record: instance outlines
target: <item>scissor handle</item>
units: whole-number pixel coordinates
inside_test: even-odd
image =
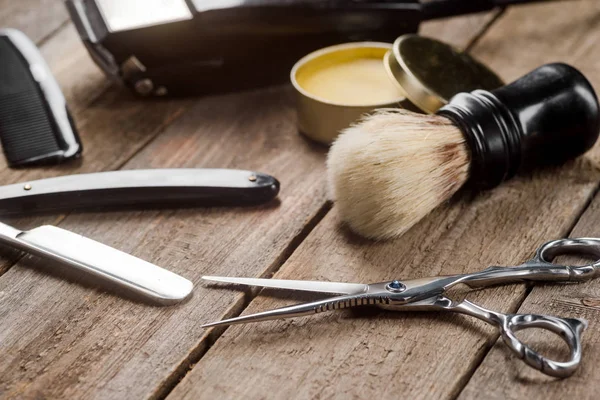
[[[587,326],[587,322],[581,319],[563,318],[543,315],[529,314],[509,314],[503,318],[501,326],[501,334],[504,341],[509,348],[521,359],[528,365],[550,376],[561,378],[567,377],[573,374],[580,364],[582,353],[581,337],[584,330]],[[540,328],[552,332],[557,335],[568,345],[570,352],[570,358],[566,361],[555,361],[543,356],[535,351],[518,339],[515,332],[530,328]]]
[[[505,314],[489,310],[467,300],[456,302],[444,296],[440,295],[429,300],[429,309],[441,309],[469,315],[480,319],[498,327],[505,343],[514,353],[528,365],[550,376],[562,378],[572,375],[580,364],[582,352],[581,337],[584,330],[587,326],[587,321],[580,319],[562,318],[544,315],[530,314]],[[532,349],[520,340],[515,333],[528,328],[541,328],[556,334],[568,345],[570,352],[570,358],[566,361],[556,361],[543,356]]]
[[[592,278],[600,268],[600,238],[567,238],[550,241],[545,243],[539,247],[534,258],[528,263],[535,263],[553,265],[552,260],[559,255],[571,254],[592,256],[597,260],[592,263],[580,266],[575,266],[569,267],[571,270],[571,279],[576,280],[583,280]]]
[[[446,281],[440,281],[441,285],[446,289],[462,282],[473,288],[514,282],[557,281],[585,281],[596,277],[600,272],[600,238],[571,238],[555,240],[545,243],[538,248],[534,257],[521,265],[508,267],[494,266],[478,272],[467,274],[446,277]],[[585,265],[573,266],[555,264],[551,261],[557,256],[565,254],[576,254],[594,257],[596,261]]]

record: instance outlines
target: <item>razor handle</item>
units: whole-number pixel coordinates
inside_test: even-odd
[[[28,231],[21,231],[10,226],[0,223],[0,243],[16,248],[45,259],[49,259],[68,267],[82,271],[119,286],[129,291],[161,305],[170,305],[178,303],[188,297],[194,288],[192,282],[178,275],[160,267],[118,250],[72,232],[53,226],[41,226]]]
[[[65,176],[22,183],[0,187],[0,214],[18,214],[62,210],[85,209],[101,207],[176,206],[235,206],[254,205],[267,202],[276,197],[279,191],[279,182],[272,176],[258,172],[228,169],[156,169],[152,170],[130,170]]]

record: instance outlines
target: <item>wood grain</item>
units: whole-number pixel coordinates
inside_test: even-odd
[[[597,366],[600,359],[599,324],[598,309],[595,302],[600,296],[598,280],[583,284],[536,286],[518,311],[522,313],[536,313],[587,318],[591,324],[584,334],[584,356],[581,368],[573,377],[565,380],[550,379],[520,364],[509,357],[501,343],[497,343],[485,359],[461,394],[460,399],[480,398],[482,392],[492,399],[538,398],[543,399],[569,397],[587,399],[597,398],[599,372]],[[569,19],[578,23],[566,23],[562,7],[556,5],[546,8],[535,9],[535,18],[529,8],[511,10],[507,15],[507,19],[500,21],[496,27],[500,31],[493,31],[483,39],[477,50],[481,58],[494,58],[510,76],[518,74],[522,60],[511,63],[507,62],[507,55],[512,50],[501,44],[500,33],[510,31],[514,36],[513,42],[517,47],[527,45],[547,56],[549,51],[557,54],[552,60],[564,60],[581,69],[597,88],[600,84],[600,52],[595,45],[598,39],[598,31],[600,24],[600,5],[596,2],[587,2],[584,7],[572,7]],[[570,237],[586,236],[599,237],[598,222],[600,218],[600,199],[598,195],[580,219]],[[600,149],[597,145],[587,156],[597,166],[600,159]],[[522,335],[538,346],[549,338],[545,336],[535,338],[540,334]],[[561,32],[560,40],[552,41],[545,37],[553,32]],[[531,63],[537,56],[526,52],[523,57]],[[562,345],[556,341],[551,341],[551,345]],[[538,19],[544,20],[545,24],[537,24]]]
[[[468,376],[496,339],[495,329],[469,317],[430,313],[417,314],[360,311],[325,314],[307,318],[230,327],[172,393],[171,399],[188,398],[263,398],[266,393],[276,393],[279,398],[344,398],[395,397],[399,393],[408,398],[451,398],[460,392]],[[581,163],[569,167],[517,179],[493,191],[471,199],[466,196],[435,212],[398,240],[383,244],[364,241],[350,235],[339,225],[334,213],[330,213],[307,238],[277,274],[276,278],[363,282],[475,271],[489,265],[512,265],[530,257],[534,249],[544,240],[565,235],[595,189],[599,175]],[[513,285],[468,294],[468,299],[486,307],[507,312],[515,310],[525,294],[523,285]],[[260,295],[243,314],[276,307],[293,302]],[[215,296],[226,290],[213,289]]]
[[[198,283],[202,274],[265,276],[277,269],[326,211],[324,169],[325,148],[311,144],[297,134],[290,87],[281,87],[261,91],[200,99],[147,147],[132,158],[123,168],[174,167],[230,167],[258,169],[275,175],[283,183],[280,201],[266,206],[242,209],[151,210],[135,212],[86,213],[71,214],[62,222],[62,226],[169,268]],[[216,291],[198,286],[189,301],[176,307],[157,308],[120,296],[112,289],[69,274],[37,260],[26,258],[0,278],[0,292],[3,305],[0,309],[0,393],[7,397],[37,398],[159,398],[170,390],[217,336],[219,332],[200,329],[200,322],[219,318],[224,314],[239,313],[245,305],[245,297],[236,291]],[[161,128],[168,103],[142,103],[112,90],[80,111],[78,119],[96,135],[101,154],[113,140],[127,156],[136,153],[135,143],[144,142],[134,131],[132,143],[123,144],[117,135],[131,130],[146,132],[151,139],[155,128]],[[99,157],[97,161],[86,159],[86,168],[100,167]],[[457,23],[457,41],[468,41]],[[73,98],[89,100],[74,87]],[[64,74],[77,73],[72,66],[65,66]],[[108,160],[103,167],[117,162],[106,153]]]
[[[281,398],[454,398],[459,394],[498,336],[494,329],[469,317],[437,314],[405,314],[374,311],[346,311],[307,318],[230,327],[175,389],[169,398],[263,398],[269,393]],[[338,223],[334,213],[330,213],[307,238],[275,276],[283,278],[360,282],[474,271],[489,265],[511,265],[525,261],[544,240],[566,236],[596,190],[599,174],[588,158],[562,167],[520,177],[493,190],[471,198],[467,193],[432,214],[397,241],[383,244],[367,242],[348,234]],[[507,13],[489,31],[494,41],[487,41],[488,34],[474,47],[474,53],[485,58],[504,78],[513,79],[518,67],[519,75],[562,55],[557,40],[566,40],[573,54],[589,53],[584,60],[566,59],[583,68],[595,57],[588,40],[577,42],[568,35],[596,18],[596,3],[582,2],[575,8],[573,4],[537,5],[522,9],[514,21],[517,11]],[[469,293],[470,300],[495,310],[514,313],[526,295],[525,286],[513,285]],[[538,28],[543,26],[540,40],[549,42],[544,51],[526,46],[520,36],[524,15]],[[243,314],[269,309],[294,302],[291,298],[274,298],[271,290],[252,302]],[[519,387],[529,384],[510,375],[520,361],[510,358],[510,364],[499,365],[490,359],[488,372],[501,369],[510,376],[501,386],[513,386],[513,397],[520,397]],[[485,378],[485,385],[472,387],[471,397],[479,398],[498,382]],[[491,50],[501,45],[510,47],[510,52],[496,53]],[[593,382],[582,393],[593,395]],[[554,397],[552,390],[544,390],[544,397]],[[592,79],[599,79],[598,73],[589,70]],[[533,396],[535,387],[522,392]],[[496,391],[501,399],[504,393]]]
[[[600,61],[597,43],[599,36],[598,31],[600,24],[600,2],[592,0],[579,0],[575,2],[558,2],[554,4],[537,4],[510,8],[505,14],[482,38],[472,52],[477,58],[486,63],[496,71],[508,82],[514,80],[540,65],[552,62],[566,62],[578,68],[590,81],[595,88],[600,87]],[[598,142],[592,151],[586,155],[596,164],[600,166],[600,142]]]
[[[509,356],[504,346],[499,342],[494,346],[461,394],[460,399],[479,399],[484,392],[487,399],[562,399],[566,398],[593,399],[598,398],[598,383],[600,379],[600,372],[597,367],[600,361],[600,286],[597,279],[584,283],[569,285],[536,285],[517,312],[522,313],[536,313],[588,319],[589,325],[583,336],[583,359],[579,369],[572,377],[562,380],[547,377],[521,363]],[[596,196],[591,205],[582,216],[570,237],[600,237],[600,196]],[[561,340],[553,337],[542,336],[537,332],[524,332],[520,337],[535,348],[544,349],[549,356],[561,356],[552,347],[565,348]],[[585,260],[576,260],[580,263]]]
[[[501,10],[495,10],[489,12],[460,17],[448,18],[428,21],[421,24],[419,31],[420,35],[436,38],[457,48],[463,50],[470,46],[474,39],[486,31],[487,26],[492,23],[501,14]]]
[[[4,157],[0,157],[0,183],[8,184],[60,175],[118,169],[138,151],[154,138],[163,128],[180,115],[192,103],[188,100],[152,101],[147,102],[141,101],[122,88],[110,86],[107,79],[98,69],[90,58],[72,25],[68,24],[60,30],[40,48],[61,88],[72,111],[84,148],[82,159],[74,162],[52,167],[20,169],[9,169]],[[62,218],[59,216],[26,218],[4,218],[3,221],[24,228],[28,228],[44,223],[56,223]],[[7,248],[0,258],[0,274],[12,265],[19,254]]]
[[[0,27],[5,28],[14,28],[22,31],[33,41],[37,43],[43,40],[55,31],[69,19],[63,0],[0,0]]]
[[[309,144],[296,133],[290,89],[285,88],[201,100],[183,117],[172,125],[150,146],[128,163],[125,168],[156,167],[228,167],[257,169],[272,173],[280,179],[284,189],[278,202],[262,207],[239,209],[204,209],[72,214],[60,225],[169,268],[198,283],[201,275],[236,273],[254,276],[263,275],[280,264],[288,247],[323,206],[325,196],[323,176],[324,149]],[[236,293],[222,293],[216,296],[199,286],[187,303],[167,308],[152,307],[71,281],[31,266],[42,264],[28,260],[8,271],[0,280],[0,291],[4,292],[7,304],[0,316],[1,326],[6,334],[0,340],[4,356],[0,363],[0,386],[10,395],[80,398],[85,397],[146,398],[160,392],[171,375],[176,373],[192,354],[201,350],[209,336],[197,322],[218,317],[222,310],[242,301]],[[47,311],[36,326],[31,324],[43,304]]]
[[[54,34],[51,40],[46,41],[40,49],[45,60],[51,67],[53,73],[60,85],[70,110],[75,118],[79,117],[79,112],[86,109],[105,92],[110,88],[112,84],[94,63],[85,49],[73,24],[68,23]],[[129,98],[128,94],[116,87],[111,89],[113,93],[118,93],[118,96]]]

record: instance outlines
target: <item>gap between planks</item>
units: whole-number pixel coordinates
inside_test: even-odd
[[[572,231],[575,224],[581,219],[582,215],[588,208],[591,201],[598,192],[599,188],[598,181],[595,180],[591,182],[589,191],[583,199],[578,203],[569,219],[556,234],[558,236],[564,237]],[[472,359],[469,368],[472,376],[497,340],[492,337],[485,347],[476,358]],[[529,295],[529,289],[510,302],[510,310],[517,310]],[[449,397],[453,398],[459,395],[461,390],[464,388],[469,381],[470,377],[468,375],[467,378],[458,382],[455,389],[456,393],[451,393]]]
[[[495,339],[490,342],[485,351],[482,352],[481,356],[474,360],[473,366],[460,382],[457,386],[458,390],[450,399],[455,400],[459,398],[488,355],[497,344],[500,338],[500,334],[499,332],[495,335]],[[590,194],[585,203],[583,203],[581,208],[569,227],[565,231],[567,232],[561,237],[569,237],[598,194],[600,193],[600,180],[594,189]],[[518,312],[530,295],[534,287],[533,285],[528,285],[525,291],[518,301],[515,308],[510,311],[514,313]]]
[[[114,170],[120,170],[129,162],[133,159],[162,134],[166,128],[178,118],[186,112],[184,111],[173,118],[166,124],[156,131],[154,135],[150,135],[146,141],[133,153],[127,158],[121,161]],[[41,52],[46,44],[62,32],[73,27],[70,18],[66,18],[55,28],[41,37],[35,42]],[[491,26],[498,20],[506,9],[502,8],[497,11],[492,13],[492,18],[482,26],[482,27],[466,45],[464,49],[468,52]],[[82,112],[91,107],[103,97],[111,89],[110,85],[105,87],[93,96],[78,112]],[[22,254],[9,265],[4,268],[0,268],[0,277],[20,261],[26,254]],[[53,223],[56,227],[72,213],[66,212],[58,217]],[[324,209],[327,207],[324,204]]]
[[[229,326],[215,328],[206,342],[201,342],[199,348],[195,349],[189,356],[185,364],[180,365],[170,379],[167,379],[160,391],[156,393],[153,399],[166,399],[173,390],[185,377],[202,358],[218,341]],[[295,238],[281,255],[275,264],[261,278],[270,277],[276,274],[302,242],[323,219],[331,210],[333,204],[327,200],[319,211],[308,223],[303,229],[301,233]],[[232,318],[240,315],[261,292],[261,288],[251,288],[249,294],[242,297],[222,318]],[[479,40],[504,14],[505,8],[502,8],[494,12],[494,14],[468,42],[464,47],[464,51],[468,52],[476,45]],[[487,353],[492,347],[494,342],[492,342],[488,349],[478,362],[477,365],[481,363]],[[463,388],[468,382],[468,378],[464,383]],[[524,301],[525,295],[518,305]]]
[[[228,327],[221,327],[213,330],[206,340],[199,343],[199,346],[193,349],[182,363],[178,365],[171,376],[167,377],[162,385],[154,395],[152,399],[165,399],[175,387],[204,355],[217,341]],[[276,260],[265,272],[260,278],[267,278],[273,276],[300,245],[303,241],[332,208],[332,203],[327,200],[318,211],[308,222],[299,233],[299,234],[292,239],[288,245]],[[240,296],[227,315],[227,318],[239,316],[259,293],[261,288],[251,288],[248,295]]]
[[[477,45],[480,40],[491,27],[505,14],[506,8],[502,6],[493,16],[482,28],[473,38],[467,45],[464,49],[465,52],[470,52],[473,47]]]
[[[472,363],[473,367],[469,369],[469,373],[464,375],[457,386],[457,391],[450,398],[454,400],[458,399],[461,395],[486,358],[497,344],[500,338],[500,333],[497,332],[491,341],[481,353]],[[574,218],[570,226],[566,229],[564,234],[558,236],[562,238],[569,237],[579,222],[590,206],[597,194],[600,193],[600,180],[596,185],[595,189],[591,192],[586,202],[582,204],[581,208],[578,213]],[[526,289],[523,294],[518,300],[512,310],[509,311],[512,313],[517,313],[531,294],[534,287],[534,285],[527,285]]]
[[[114,170],[120,170],[129,162],[153,142],[160,134],[164,132],[167,127],[178,119],[184,112],[174,113],[172,118],[165,124],[155,131],[154,134],[148,136],[145,142],[134,152],[119,162]],[[75,29],[73,24],[70,19],[67,19],[57,27],[41,38],[35,43],[43,54],[47,44],[60,35],[70,29]],[[84,112],[88,109],[92,107],[102,99],[111,89],[113,85],[107,85],[91,96],[83,105],[77,104],[78,108],[75,112],[75,123],[77,124],[76,115]],[[20,254],[14,261],[4,268],[0,267],[0,278],[9,270],[21,261],[28,253],[20,252]],[[72,212],[65,212],[57,217],[53,222],[53,225],[59,226]]]
[[[272,268],[267,273],[275,273],[305,238],[329,211],[330,205],[324,202],[318,213],[311,220],[308,224],[304,226],[302,232],[293,239],[282,253],[278,257]],[[125,160],[121,160],[116,169],[120,169],[150,144],[157,139],[167,126],[174,121],[170,121],[153,135],[133,154]],[[177,384],[178,380],[185,376],[185,363],[177,367],[177,372],[183,368],[182,374],[174,374],[166,380],[171,383],[173,388]],[[91,101],[86,107],[87,108],[104,95],[109,89],[105,88],[97,95],[96,99]],[[156,397],[163,397],[167,395],[170,390],[168,386],[164,386],[165,390],[164,393],[156,393]],[[248,301],[240,305],[242,311],[252,299],[248,299]],[[70,214],[66,214],[56,223],[57,225],[65,219]],[[201,351],[203,346],[199,346],[199,360],[204,352]],[[491,25],[489,24],[483,28],[486,29]],[[212,343],[218,339],[217,335]],[[184,109],[179,116],[185,113]]]

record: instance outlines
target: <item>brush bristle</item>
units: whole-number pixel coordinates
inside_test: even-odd
[[[418,114],[403,110],[382,110],[364,119],[360,123],[345,130],[332,145],[327,162],[330,191],[342,220],[353,230],[363,236],[376,239],[387,239],[401,235],[438,205],[452,196],[467,181],[470,158],[469,151],[462,132],[445,117]]]

